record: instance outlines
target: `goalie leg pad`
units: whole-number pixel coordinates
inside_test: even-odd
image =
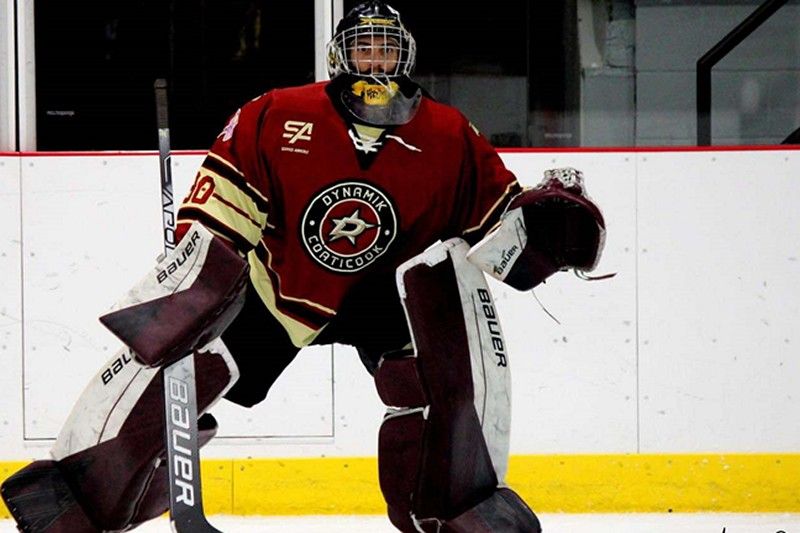
[[[169,494],[169,474],[165,456],[161,456],[157,467],[152,472],[152,476],[132,518],[130,529],[163,514],[168,510]],[[206,444],[216,435],[218,427],[216,420],[210,413],[206,413],[198,418],[198,444],[200,448]]]
[[[247,262],[218,237],[196,222],[190,228],[177,247],[167,256],[120,301],[111,312],[101,317],[100,321],[131,349],[139,360],[149,366],[158,366],[171,362],[219,337],[243,307],[249,269]]]
[[[92,523],[74,497],[70,488],[61,473],[55,461],[49,460],[40,460],[30,464],[4,481],[0,490],[6,505],[21,531],[35,533],[43,532],[54,533],[95,533],[99,531]]]
[[[504,478],[507,464],[510,422],[510,384],[507,354],[489,289],[480,270],[466,261],[467,244],[462,239],[452,239],[427,251],[401,266],[397,272],[398,287],[414,342],[414,352],[385,354],[375,375],[376,387],[383,402],[390,406],[381,426],[379,438],[379,469],[381,488],[387,501],[391,521],[404,532],[434,529],[491,498]]]
[[[120,530],[163,513],[168,507],[165,461],[163,375],[161,369],[147,367],[134,360],[126,347],[91,381],[74,407],[51,452],[64,486],[70,487],[69,498],[75,501],[96,530]],[[194,354],[196,371],[198,412],[202,413],[226,392],[238,378],[238,370],[226,348],[219,339]],[[39,508],[58,509],[64,492],[59,490],[38,490]],[[216,431],[216,422],[205,414],[198,423],[200,444],[207,442]],[[32,521],[36,516],[24,516],[25,510],[14,516],[20,524]],[[25,483],[12,483],[13,492],[25,494]],[[108,368],[117,369],[110,380],[107,376]],[[9,489],[3,485],[4,498]]]
[[[541,526],[537,517],[519,496],[512,490],[508,488],[500,488],[490,497],[471,509],[454,519],[444,522],[442,530],[446,532],[459,533],[494,533],[499,531],[506,532],[520,532],[541,533]]]
[[[424,389],[415,354],[413,349],[385,354],[377,367],[374,377],[379,396],[385,405],[402,407],[390,407],[383,420],[379,434],[379,483],[388,506],[389,518],[401,531],[416,531],[412,521],[411,495],[416,491],[417,475],[422,462],[422,446],[428,413],[428,397]]]

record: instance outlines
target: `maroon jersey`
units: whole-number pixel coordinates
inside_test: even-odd
[[[211,148],[179,213],[179,222],[198,220],[215,232],[231,241],[249,257],[253,285],[269,310],[286,329],[296,346],[307,345],[334,318],[348,294],[374,271],[391,271],[438,240],[459,236],[475,242],[497,221],[508,200],[519,191],[519,185],[491,146],[458,111],[424,96],[415,117],[405,125],[386,128],[366,127],[345,120],[328,95],[325,82],[294,88],[273,90],[249,102],[237,111]]]

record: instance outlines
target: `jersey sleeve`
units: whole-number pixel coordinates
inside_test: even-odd
[[[458,205],[459,230],[461,237],[471,244],[478,242],[498,221],[511,199],[522,190],[513,173],[507,169],[494,148],[465,117],[463,123],[463,133],[465,146]]]
[[[246,254],[258,244],[264,230],[269,224],[268,219],[270,210],[269,179],[266,159],[259,149],[260,125],[269,109],[270,97],[269,93],[248,103],[236,112],[216,139],[199,169],[189,193],[183,201],[178,213],[178,239],[193,221],[199,221],[216,234],[231,242],[241,253]]]

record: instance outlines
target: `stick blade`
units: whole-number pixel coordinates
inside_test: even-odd
[[[223,533],[211,525],[203,515],[199,517],[171,517],[171,528],[174,533]]]

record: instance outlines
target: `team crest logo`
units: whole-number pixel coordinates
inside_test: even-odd
[[[301,227],[301,236],[307,252],[320,264],[329,270],[341,273],[354,273],[368,266],[384,253],[396,236],[397,220],[395,208],[385,193],[374,186],[361,182],[350,181],[338,183],[326,188],[314,197],[304,211]]]

